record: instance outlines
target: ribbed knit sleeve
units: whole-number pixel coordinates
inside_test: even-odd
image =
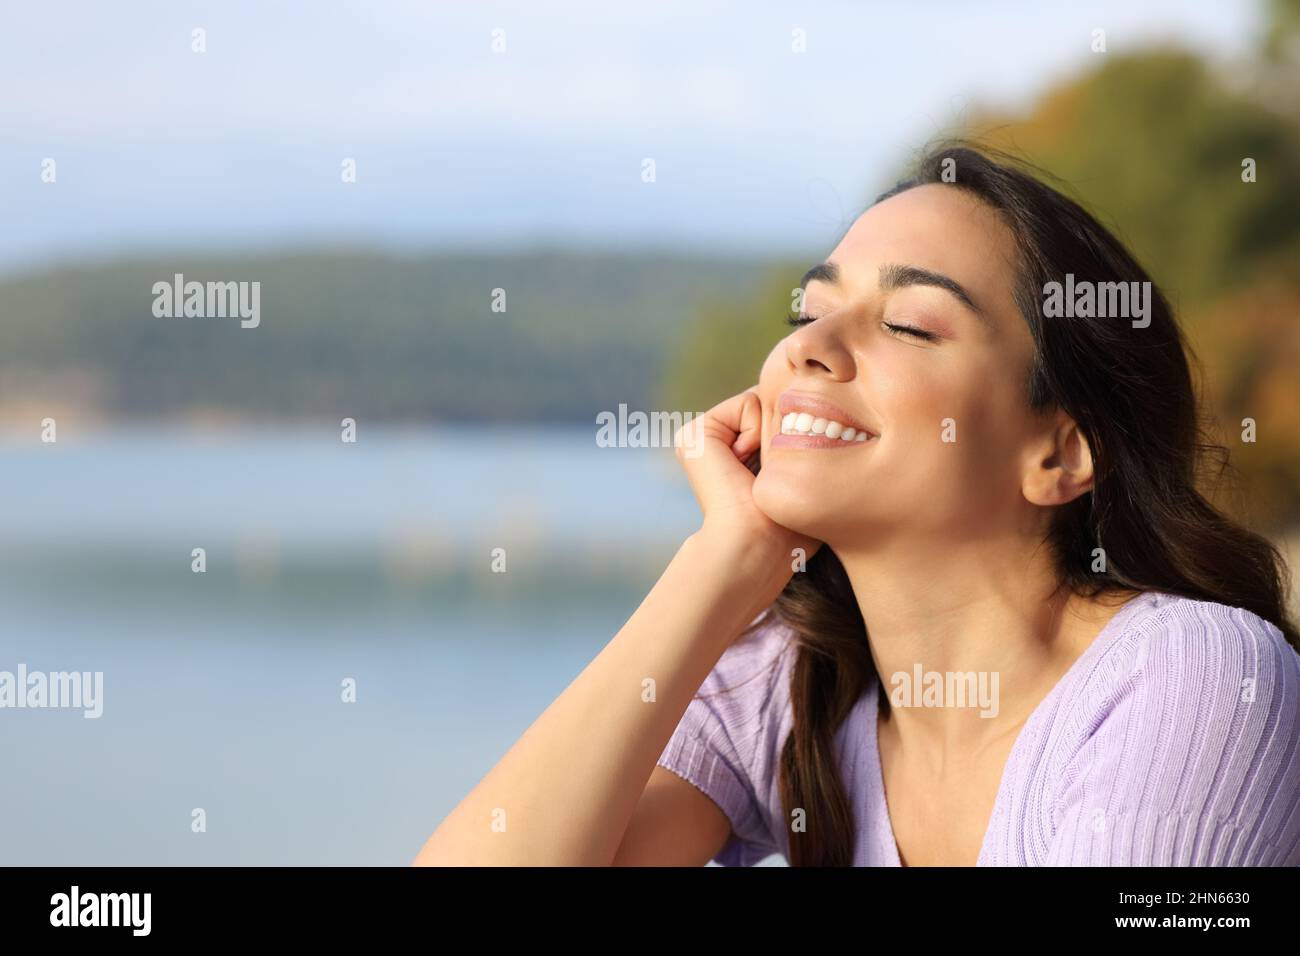
[[[1051,807],[1052,835],[1045,865],[1214,866],[1300,865],[1300,750],[1300,659],[1276,628],[1250,612],[1220,604],[1185,600],[1168,603],[1136,626],[1106,656],[1082,700],[1075,718],[1091,724],[1078,751],[1065,763]]]
[[[754,773],[766,774],[768,769],[754,770],[758,756],[770,753],[774,742],[769,738],[775,725],[768,719],[784,702],[779,683],[781,672],[777,658],[782,647],[781,632],[766,627],[729,646],[690,703],[657,763],[695,785],[721,809],[731,823],[731,836],[713,860],[723,866],[751,866],[782,850],[773,838],[770,820],[759,796]]]

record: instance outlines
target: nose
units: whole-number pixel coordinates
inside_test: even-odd
[[[787,362],[791,370],[799,373],[825,376],[837,381],[849,381],[855,374],[853,354],[843,340],[837,321],[828,316],[818,319],[796,330],[787,337],[785,344]]]

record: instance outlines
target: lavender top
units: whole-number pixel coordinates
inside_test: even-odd
[[[1011,749],[976,865],[1132,865],[1219,866],[1300,865],[1300,659],[1277,628],[1247,610],[1150,591],[1126,602],[1031,714]],[[791,630],[773,622],[729,646],[703,685],[693,699],[657,762],[709,795],[731,821],[732,836],[714,859],[723,866],[749,866],[775,853],[789,858],[788,826],[778,793],[779,755],[793,723],[788,690],[795,654]],[[876,735],[877,677],[833,737],[845,788],[855,814],[854,866],[901,866],[885,799]]]

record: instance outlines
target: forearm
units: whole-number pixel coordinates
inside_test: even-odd
[[[655,763],[694,695],[725,649],[777,593],[783,583],[780,557],[737,547],[700,533],[687,539],[652,590],[626,624],[439,826],[417,857],[416,864],[485,865],[609,865],[614,856]],[[644,688],[653,679],[653,702]]]

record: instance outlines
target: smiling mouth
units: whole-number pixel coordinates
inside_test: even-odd
[[[773,435],[770,441],[772,447],[788,447],[806,449],[823,449],[857,447],[872,444],[878,436],[874,431],[863,427],[862,422],[851,412],[837,405],[822,394],[790,388],[778,397],[772,422],[778,433]]]
[[[816,416],[808,412],[790,411],[781,420],[781,436],[802,436],[823,438],[828,441],[838,441],[844,444],[863,443],[875,437],[866,431],[842,424],[834,420]]]

